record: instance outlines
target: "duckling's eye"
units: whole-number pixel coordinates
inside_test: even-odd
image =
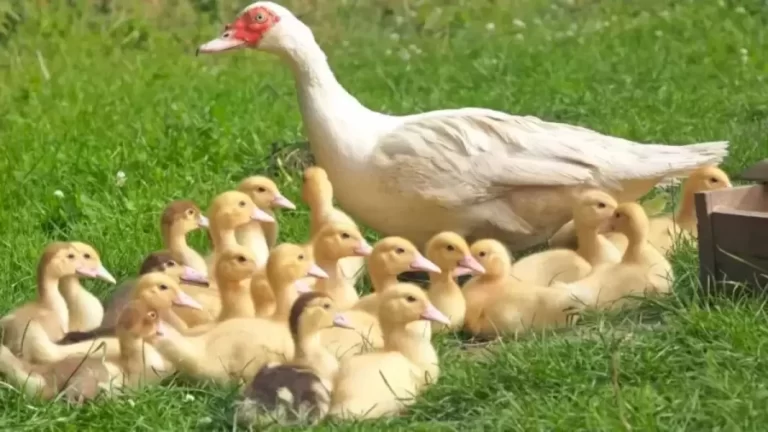
[[[323,308],[327,310],[331,308],[331,305],[329,303],[325,303],[323,306]]]
[[[241,201],[238,203],[239,207],[244,207],[246,206],[246,202],[245,201]]]
[[[416,301],[417,300],[415,296],[410,295],[406,297],[406,301],[410,303],[412,303]]]
[[[186,212],[186,214],[190,216],[194,215],[194,210],[190,208]]]
[[[617,213],[613,216],[617,219],[621,218],[622,215],[619,213]]]
[[[398,248],[395,250],[396,254],[402,254],[406,251],[402,248]]]
[[[160,290],[163,291],[168,290],[168,286],[164,284],[161,284],[159,287]]]
[[[449,251],[454,251],[455,249],[456,248],[452,245],[449,245],[445,248]]]
[[[75,259],[75,254],[71,253],[67,255],[67,258],[71,260]]]
[[[247,261],[247,259],[242,255],[240,255],[236,258],[238,262],[243,263]]]
[[[480,257],[484,257],[486,256],[486,252],[482,251],[484,252],[480,252],[479,255]]]
[[[606,204],[602,202],[599,202],[597,205],[598,208],[601,209],[602,209],[606,208]]]
[[[157,316],[156,312],[152,311],[151,310],[148,314],[149,318],[153,320],[157,318]]]
[[[716,178],[712,177],[711,179],[710,177],[710,181],[713,183],[718,183],[719,180]]]
[[[300,260],[304,260],[305,256],[302,254],[300,255],[298,255],[297,259]]]
[[[341,236],[342,239],[349,239],[350,237],[351,236],[347,233],[342,233]]]
[[[262,193],[266,192],[266,188],[262,187],[258,187],[257,190],[257,192]]]
[[[166,267],[175,267],[176,265],[175,261],[171,260],[169,260],[168,262],[167,260]]]

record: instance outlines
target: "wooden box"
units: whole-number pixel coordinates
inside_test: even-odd
[[[768,285],[768,183],[768,159],[746,170],[739,178],[759,182],[755,184],[695,194],[695,203],[698,222],[698,235],[700,266],[700,280],[704,290],[731,291],[740,284],[744,284],[751,291],[763,291]]]

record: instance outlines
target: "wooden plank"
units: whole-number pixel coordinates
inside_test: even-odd
[[[710,293],[715,287],[715,283],[717,279],[717,269],[714,250],[715,244],[713,239],[714,235],[712,229],[711,214],[713,210],[713,192],[704,192],[694,194],[694,200],[697,217],[697,230],[699,257],[700,264],[699,277],[702,288],[705,293]]]
[[[768,212],[768,188],[762,185],[747,185],[713,191],[704,192],[712,203],[712,210],[731,209],[750,211]]]

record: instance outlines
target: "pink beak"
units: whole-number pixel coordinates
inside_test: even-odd
[[[175,305],[189,308],[199,310],[203,310],[203,306],[193,298],[184,292],[179,290],[178,296],[171,302]]]
[[[354,329],[354,327],[353,326],[345,316],[341,314],[336,314],[334,317],[333,321],[333,325],[336,327],[344,328],[349,329]]]
[[[182,276],[181,274],[181,279],[185,281],[191,282],[204,283],[208,283],[207,277],[198,271],[193,268],[188,266],[184,266]]]
[[[354,249],[354,253],[360,256],[367,256],[371,254],[373,250],[372,246],[363,239],[358,246]]]
[[[295,210],[296,208],[295,204],[282,195],[277,195],[272,202],[272,206],[277,207]]]
[[[430,303],[428,303],[426,310],[422,313],[420,317],[425,320],[437,322],[448,325],[450,325],[450,320],[440,311]]]
[[[469,270],[470,274],[471,273],[485,274],[485,269],[473,256],[468,254],[460,260],[459,260],[458,264],[459,268],[463,268]]]
[[[258,208],[254,208],[253,213],[252,211],[251,219],[256,221],[270,223],[274,223],[275,219],[270,215],[264,211]]]
[[[329,276],[324,270],[315,264],[313,263],[310,267],[307,273],[307,276],[313,277],[321,279],[327,279]]]
[[[411,270],[419,270],[436,273],[442,273],[441,269],[435,264],[420,254],[418,254],[415,259],[411,262],[410,266]]]
[[[82,267],[77,269],[77,273],[83,276],[101,279],[110,283],[115,284],[116,280],[103,265],[98,265],[100,266],[96,268],[92,268]]]
[[[312,287],[307,284],[305,280],[300,279],[294,282],[294,286],[299,294],[305,294],[309,293],[313,291]]]
[[[219,37],[208,42],[198,47],[196,54],[205,53],[214,53],[221,52],[243,47],[245,44],[245,42],[237,39],[229,38]]]
[[[458,277],[471,274],[474,272],[470,269],[465,267],[457,267],[453,270],[452,275],[454,277]]]

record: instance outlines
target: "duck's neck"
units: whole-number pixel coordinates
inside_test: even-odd
[[[170,251],[174,258],[180,260],[181,263],[196,268],[194,269],[205,268],[205,262],[198,252],[193,249],[188,245],[186,237],[187,233],[175,227],[171,227],[170,229],[164,229],[162,232],[163,242],[166,249]]]
[[[262,225],[257,221],[252,221],[242,226],[241,226],[236,229],[236,241],[241,244],[249,248],[254,254],[256,261],[256,267],[259,269],[263,268],[266,264],[269,254],[269,249]]]
[[[236,247],[238,243],[236,238],[234,229],[230,228],[215,226],[211,220],[211,226],[209,232],[213,248],[215,252],[220,252],[228,248]]]
[[[66,301],[59,288],[59,284],[62,279],[52,275],[45,271],[38,279],[38,296],[42,305],[54,311],[57,315],[62,326],[63,331],[68,331],[69,311]]]
[[[409,330],[407,326],[397,325],[391,325],[385,322],[381,323],[384,341],[384,350],[387,351],[399,352],[411,362],[432,375],[432,379],[436,378],[436,370],[438,362],[437,354],[429,339],[422,337],[419,333]]]
[[[458,288],[458,285],[455,280],[453,274],[455,268],[449,268],[441,268],[442,273],[437,273],[429,272],[428,274],[430,285],[437,285],[450,288],[454,286]]]
[[[328,278],[324,279],[317,279],[314,289],[319,292],[322,292],[332,297],[334,300],[344,298],[353,292],[356,296],[354,286],[344,283],[344,279],[341,274],[339,259],[330,258],[325,254],[321,252],[316,255],[316,264],[328,274]]]
[[[144,371],[144,353],[143,340],[132,335],[128,334],[121,334],[118,339],[120,350],[120,360],[122,368],[126,374],[132,378],[136,378]]]
[[[272,319],[281,322],[287,322],[293,304],[298,297],[298,293],[293,285],[294,280],[289,282],[282,282],[273,286],[273,289],[275,293],[276,301],[276,309]]]
[[[312,235],[316,234],[321,228],[324,223],[328,220],[333,208],[332,199],[326,199],[318,198],[309,204],[311,209],[310,214],[310,231]]]
[[[624,233],[628,240],[627,246],[621,261],[624,264],[636,264],[641,263],[644,255],[643,253],[643,249],[646,243],[646,237],[644,233]]]
[[[388,287],[398,282],[397,275],[393,275],[385,269],[381,267],[377,266],[368,266],[372,289],[373,293],[380,293]]]
[[[576,234],[578,242],[577,254],[578,254],[588,262],[594,266],[600,260],[600,244],[598,231],[598,227],[594,226],[586,226],[582,224],[576,223]]]
[[[675,223],[686,230],[693,230],[697,224],[697,218],[695,208],[694,193],[688,193],[684,189],[681,204],[675,216]]]
[[[250,295],[250,280],[238,281],[226,281],[220,280],[218,283],[221,301],[221,308],[219,320],[237,318],[253,318],[256,314],[253,301]]]
[[[303,366],[312,370],[319,378],[332,381],[339,367],[338,359],[327,349],[323,346],[320,332],[314,332],[305,336],[299,337],[295,344],[295,361]]]
[[[272,315],[276,307],[275,295],[267,278],[263,273],[258,273],[251,279],[251,295],[252,303],[257,317],[268,317]]]

